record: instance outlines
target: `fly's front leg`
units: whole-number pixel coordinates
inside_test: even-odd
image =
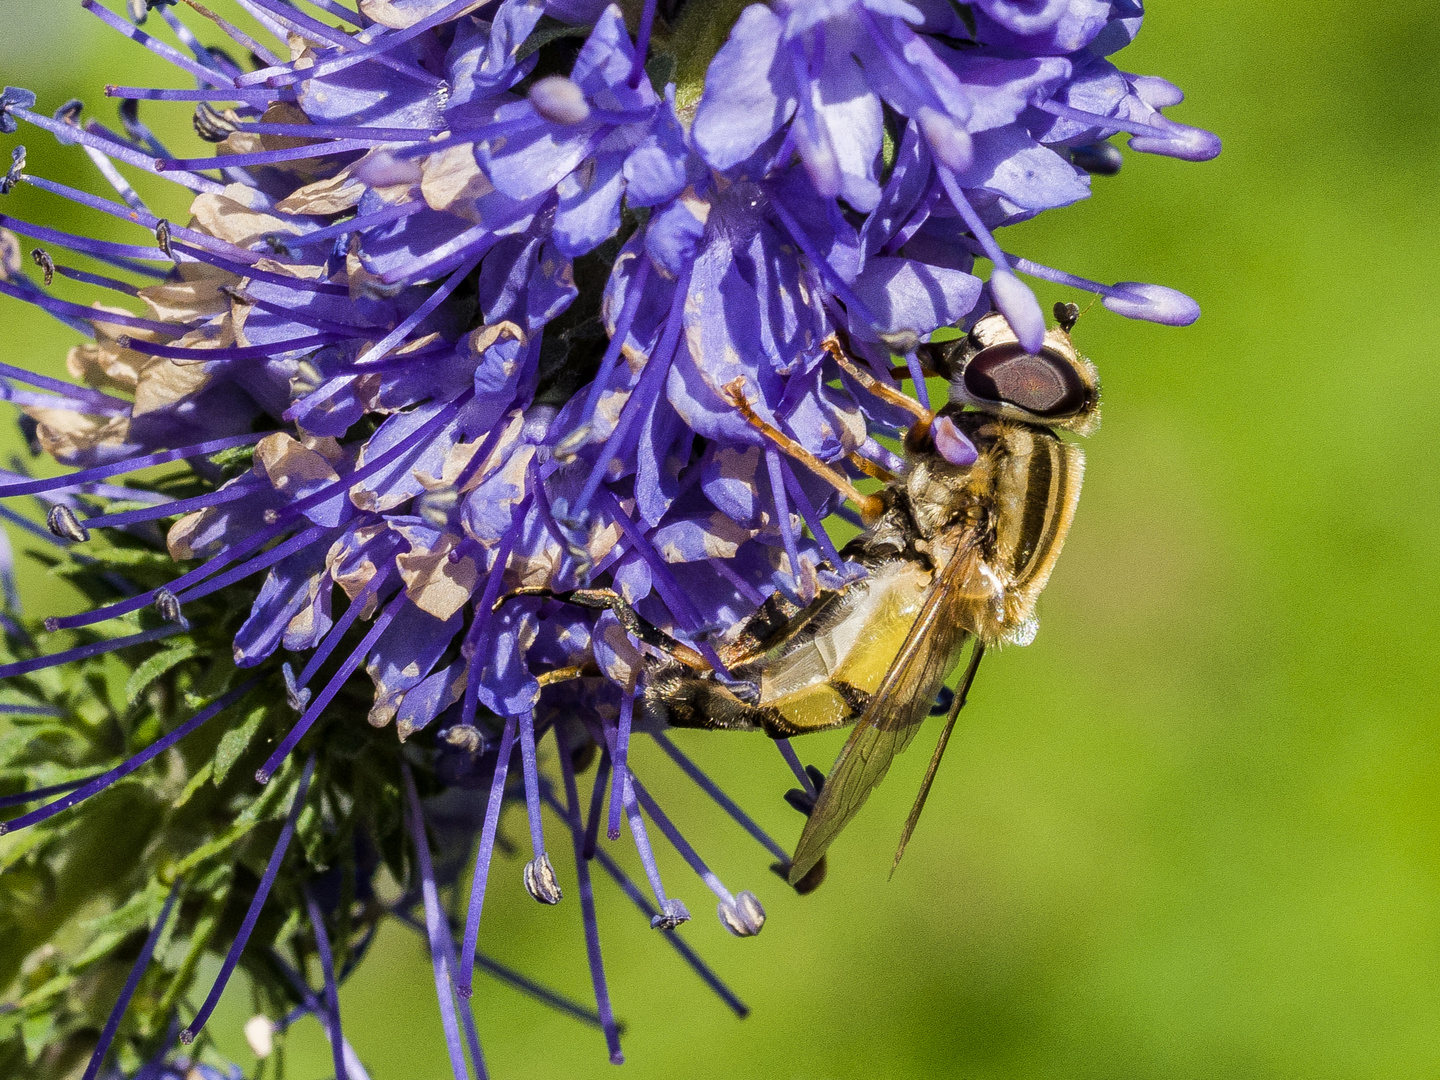
[[[779,449],[805,466],[813,473],[830,484],[838,492],[857,506],[863,519],[868,522],[876,519],[884,512],[884,502],[879,496],[862,494],[854,485],[850,479],[795,440],[757,414],[745,394],[745,383],[743,375],[724,385],[721,390],[728,403],[737,410],[746,421]]]

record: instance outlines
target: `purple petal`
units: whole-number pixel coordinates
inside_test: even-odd
[[[1106,308],[1126,317],[1176,326],[1188,326],[1200,317],[1200,306],[1185,294],[1163,286],[1136,282],[1122,282],[1116,284],[1111,292],[1105,294],[1102,301]]]
[[[793,115],[796,106],[794,86],[784,65],[776,61],[782,27],[780,19],[765,6],[757,4],[746,7],[732,28],[728,40],[710,63],[703,92],[691,131],[696,148],[711,166],[724,172],[747,159]]]

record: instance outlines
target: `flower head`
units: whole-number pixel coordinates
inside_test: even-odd
[[[45,453],[78,471],[50,479],[4,477],[0,496],[40,498],[62,571],[86,588],[87,610],[26,621],[7,586],[7,678],[22,753],[2,764],[17,807],[57,796],[0,826],[39,838],[20,857],[36,872],[67,873],[65,822],[133,787],[150,817],[113,889],[109,927],[82,957],[45,958],[38,938],[16,972],[24,1009],[59,1016],[63,1054],[88,1037],[80,1009],[61,1000],[89,962],[128,966],[126,989],[94,1048],[92,1076],[118,1039],[122,1070],[197,1046],[206,1065],[205,1023],[234,968],[245,966],[270,1008],[246,1029],[261,1056],[300,1014],[323,1018],[338,1076],[364,1073],[341,1029],[338,992],[385,915],[407,922],[428,941],[454,1075],[485,1071],[468,998],[477,964],[600,1027],[619,1061],[590,873],[598,865],[736,1013],[745,1008],[676,934],[691,908],[662,881],[653,846],[668,842],[715,896],[717,918],[737,937],[758,934],[766,917],[755,892],[723,885],[630,765],[629,741],[642,732],[780,861],[787,855],[658,728],[646,694],[671,654],[727,681],[723,654],[758,610],[791,611],[865,572],[840,557],[823,526],[852,476],[900,471],[904,462],[881,442],[910,419],[835,363],[839,341],[889,387],[898,355],[924,401],[921,345],[998,307],[1031,350],[1045,331],[1036,300],[1017,272],[1098,292],[1113,312],[1180,325],[1199,315],[1183,295],[1148,283],[1098,284],[1002,251],[995,230],[1088,196],[1091,177],[1119,167],[1109,136],[1128,132],[1132,149],[1200,160],[1219,151],[1214,137],[1162,115],[1181,95],[1164,80],[1124,74],[1105,59],[1135,35],[1141,13],[1129,3],[845,0],[748,6],[697,79],[670,83],[703,4],[662,25],[650,0],[630,25],[617,5],[530,0],[368,0],[317,4],[338,26],[281,0],[242,0],[261,37],[193,5],[253,68],[202,42],[168,4],[135,5],[130,20],[90,0],[91,13],[194,78],[195,90],[108,87],[122,102],[119,133],[68,105],[47,117],[24,89],[0,94],[0,133],[32,125],[84,150],[116,193],[104,199],[28,173],[18,146],[0,191],[26,183],[144,230],[120,243],[0,215],[0,293],[39,306],[87,337],[67,357],[73,383],[3,366],[0,382]],[[483,957],[478,940],[500,816],[523,813],[530,849],[514,879],[541,903],[579,904],[595,995],[594,1010],[559,998]],[[186,102],[214,155],[178,157],[140,121],[139,102]],[[196,968],[156,966],[160,941],[226,958],[195,1015],[176,1011]],[[173,179],[190,199],[184,225],[146,204],[119,166]],[[645,888],[625,877],[597,835],[628,829],[645,871]],[[133,671],[123,705],[85,674],[110,654]],[[564,895],[549,837],[557,826],[573,848],[578,897]],[[439,897],[471,872],[466,924],[452,927]],[[936,427],[937,447],[958,466],[975,452],[956,425]],[[185,782],[126,780],[163,753],[177,759]],[[53,294],[55,275],[91,286],[104,299],[87,308]],[[61,752],[39,749],[43,725],[68,731],[85,722]],[[801,786],[793,802],[813,806],[813,779],[780,741]],[[22,271],[16,234],[31,238],[40,284]],[[788,439],[828,473],[801,469],[776,448]],[[375,883],[383,863],[404,893],[381,901]],[[138,25],[157,17],[179,48]],[[577,775],[595,767],[584,805]]]

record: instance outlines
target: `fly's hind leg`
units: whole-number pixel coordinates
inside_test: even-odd
[[[703,672],[710,671],[710,665],[698,651],[678,641],[641,617],[623,597],[612,589],[599,588],[558,591],[543,587],[523,587],[505,594],[497,599],[492,610],[498,610],[505,602],[522,597],[538,597],[598,610],[611,610],[624,628],[638,640],[659,650],[685,667]]]

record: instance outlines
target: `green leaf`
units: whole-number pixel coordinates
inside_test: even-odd
[[[223,783],[234,765],[248,748],[268,710],[263,704],[252,709],[243,724],[228,731],[221,739],[213,761],[213,772],[214,782],[217,787]]]
[[[125,697],[128,705],[133,707],[147,688],[156,680],[183,662],[196,656],[200,648],[192,641],[182,641],[181,643],[156,653],[145,660],[136,668],[127,681],[125,689]]]
[[[210,780],[213,769],[213,762],[206,762],[191,778],[182,792],[172,805],[175,810],[184,806],[201,786]]]
[[[209,858],[227,849],[246,835],[268,815],[278,802],[292,794],[297,785],[280,783],[273,779],[261,795],[240,814],[230,828],[213,840],[196,849],[173,866],[169,872],[174,876],[183,875]]]

